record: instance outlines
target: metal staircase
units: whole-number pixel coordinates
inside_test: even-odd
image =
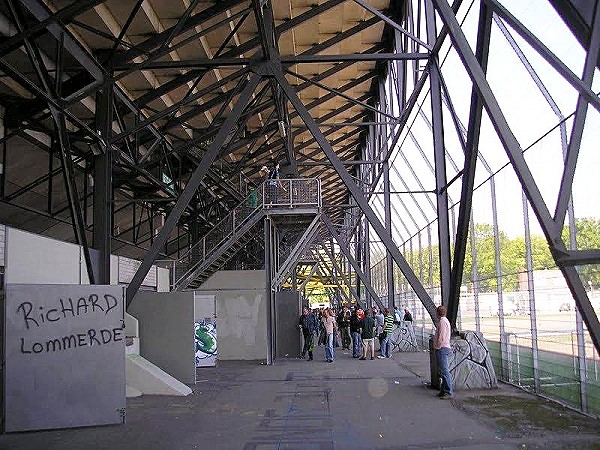
[[[256,233],[251,232],[262,220],[266,216],[316,214],[321,206],[321,198],[320,179],[285,179],[278,182],[272,181],[266,181],[256,190],[251,191],[244,201],[237,206],[209,232],[193,246],[175,263],[173,290],[178,291],[197,288],[218,270],[252,239],[256,238]]]

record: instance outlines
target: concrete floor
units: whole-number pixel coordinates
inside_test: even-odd
[[[378,449],[580,449],[600,448],[600,421],[576,413],[506,385],[492,391],[461,391],[451,401],[439,400],[426,385],[429,375],[429,355],[425,352],[397,354],[390,360],[359,361],[351,358],[347,351],[336,349],[336,362],[325,364],[323,348],[317,348],[313,362],[296,359],[278,361],[273,367],[254,362],[220,362],[218,367],[198,369],[198,383],[193,387],[194,393],[187,397],[144,396],[127,400],[127,419],[124,425],[10,434],[0,435],[0,449],[144,449]]]

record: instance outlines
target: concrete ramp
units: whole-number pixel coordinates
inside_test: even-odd
[[[135,354],[128,354],[126,357],[126,383],[129,388],[128,392],[132,392],[138,391],[142,394],[159,395],[163,395],[186,396],[192,393],[191,388],[179,381],[139,355]]]

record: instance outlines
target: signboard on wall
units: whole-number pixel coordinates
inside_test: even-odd
[[[80,285],[33,285],[7,284],[4,310],[5,348],[4,356],[5,432],[88,426],[121,423],[124,419],[125,399],[125,365],[124,288],[120,286]]]

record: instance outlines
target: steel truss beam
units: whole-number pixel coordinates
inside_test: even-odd
[[[508,24],[543,58],[574,88],[593,106],[596,110],[600,112],[600,98],[576,75],[531,32],[520,22],[504,7],[496,0],[484,0],[494,11],[497,14]]]
[[[60,58],[57,64],[56,82],[54,84],[47,71],[39,51],[28,38],[24,38],[26,51],[40,83],[43,87],[45,96],[48,100],[48,104],[54,122],[59,143],[63,177],[76,242],[82,246],[87,271],[90,283],[94,285],[95,279],[89,249],[87,242],[85,222],[77,188],[73,164],[70,140],[67,129],[67,125],[64,112],[55,105],[60,103],[59,99],[60,93],[60,77],[63,73]],[[25,31],[20,9],[12,0],[8,6],[20,32]],[[72,49],[72,42],[66,42],[63,33],[57,31],[55,26],[49,25],[53,33],[62,45],[70,45]],[[42,14],[34,5],[30,5],[38,14]],[[59,47],[59,58],[62,52],[62,47]],[[78,52],[75,57],[82,57]]]
[[[465,155],[457,229],[454,250],[454,255],[451,278],[451,288],[447,317],[455,330],[458,313],[461,286],[464,270],[464,263],[467,249],[470,219],[472,215],[472,202],[479,142],[483,105],[474,85],[471,94],[470,113],[466,141],[464,145]],[[487,69],[492,21],[492,12],[486,4],[481,3],[476,48],[476,57],[485,75]],[[457,132],[462,142],[462,133]]]
[[[335,258],[335,256],[331,250],[327,248],[326,242],[320,238],[319,241],[322,247],[330,259],[335,270],[337,272],[344,283],[348,288],[351,294],[355,299],[358,304],[360,300],[357,292],[353,287],[350,281],[346,278],[346,274],[341,269]],[[322,258],[322,257],[319,253],[319,257]]]
[[[127,306],[129,306],[157,255],[159,250],[166,242],[168,237],[195,193],[204,177],[221,150],[222,146],[236,126],[239,119],[261,79],[261,75],[253,75],[242,92],[236,104],[220,129],[217,135],[204,154],[200,163],[193,173],[166,220],[162,229],[152,244],[146,256],[137,271],[127,289]]]
[[[360,264],[351,254],[348,250],[346,244],[335,229],[333,224],[329,218],[323,214],[322,216],[322,220],[333,239],[337,242],[340,249],[355,271],[358,277],[365,287],[373,300],[383,310],[385,307],[371,284],[368,276],[363,271]],[[357,299],[359,295],[357,292]]]
[[[88,11],[97,5],[104,2],[106,0],[79,0],[53,14],[49,14],[46,18],[35,25],[31,26],[3,42],[0,46],[0,56],[3,56],[19,48],[27,38],[35,38],[46,31],[49,26],[58,23],[65,25],[69,24],[75,17]]]
[[[477,60],[471,49],[465,36],[454,14],[450,8],[446,0],[433,0],[437,10],[442,20],[447,27],[455,49],[475,87],[481,99],[492,124],[504,148],[542,229],[549,245],[554,258],[563,274],[596,348],[600,352],[600,322],[587,295],[586,290],[577,271],[574,267],[559,264],[560,256],[569,252],[562,239],[560,231],[562,227],[557,226],[550,213],[537,186],[526,162],[520,145],[511,130]]]
[[[320,220],[320,216],[318,213],[306,229],[290,253],[288,257],[279,268],[276,272],[273,278],[272,285],[277,286],[281,285],[287,276],[289,271],[305,249],[312,244],[312,240],[319,229]]]
[[[172,27],[150,37],[136,46],[132,49],[122,54],[116,56],[114,63],[115,67],[133,61],[136,57],[155,52],[160,53],[157,49],[162,47],[165,43],[183,33],[196,27],[204,22],[213,18],[239,4],[246,0],[223,0],[189,17],[182,23],[179,22]]]
[[[318,264],[314,263],[309,273],[304,281],[299,285],[298,290],[300,292],[302,292],[312,277],[318,269]]]
[[[281,68],[273,67],[272,75],[276,78],[288,98],[317,141],[320,147],[334,167],[339,176],[371,225],[388,250],[392,253],[394,259],[422,303],[429,313],[433,321],[437,323],[437,316],[435,310],[435,305],[391,238],[388,232],[381,223],[368,203],[361,189],[356,184],[341,162],[339,158],[309,113],[283,75]]]
[[[435,168],[436,194],[436,210],[438,219],[437,223],[438,233],[441,292],[443,305],[448,305],[450,298],[450,277],[451,273],[449,220],[446,166],[446,156],[444,142],[444,134],[443,123],[440,73],[437,60],[437,55],[433,55],[434,60],[431,64],[429,77],[430,83],[430,94],[432,114],[432,132]],[[431,0],[425,0],[425,14],[426,28],[429,44],[433,45],[436,40],[435,12]]]
[[[337,276],[338,272],[333,270],[330,263],[329,265],[323,256],[317,249],[313,254],[313,256],[315,252],[317,256],[321,263],[321,267],[325,269],[329,274],[329,276],[334,283],[340,286],[340,284]],[[350,302],[350,299],[346,293],[344,289],[339,289],[342,293],[344,297]],[[359,302],[360,300],[355,296],[356,301]],[[343,283],[346,283],[345,279]],[[325,247],[323,248],[327,251]],[[328,253],[328,257],[329,255],[331,253]],[[333,264],[333,260],[332,261]]]
[[[572,130],[565,158],[565,166],[561,181],[559,193],[554,216],[555,223],[559,226],[563,226],[569,204],[572,199],[572,186],[585,122],[588,109],[588,103],[581,92],[578,98]],[[589,43],[583,71],[582,83],[591,90],[592,84],[600,50],[600,14],[596,4]]]
[[[87,240],[85,224],[83,216],[83,212],[79,198],[76,181],[74,175],[73,161],[66,122],[63,113],[50,105],[53,118],[55,122],[60,146],[60,154],[63,171],[63,178],[68,199],[72,222],[77,243],[82,246],[87,271],[90,284],[95,284],[95,278]]]
[[[423,41],[409,32],[400,25],[385,15],[377,9],[371,6],[363,0],[353,0],[358,4],[382,20],[387,24],[410,39],[414,42],[424,47],[429,50],[433,49],[429,44]]]

